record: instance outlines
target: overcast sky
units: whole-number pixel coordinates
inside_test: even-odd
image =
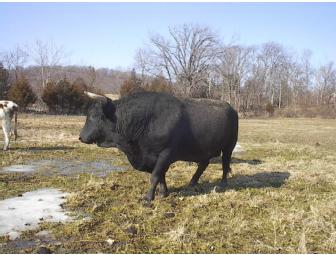
[[[148,41],[149,35],[155,33],[166,35],[169,27],[186,23],[192,23],[210,26],[226,42],[230,41],[232,37],[239,38],[238,42],[244,45],[258,45],[265,42],[272,41],[280,43],[289,48],[300,52],[305,49],[310,49],[313,53],[313,61],[316,66],[329,61],[336,61],[336,3],[0,3],[0,52],[7,51],[18,45],[23,45],[31,43],[38,39],[44,41],[53,41],[58,45],[64,46],[68,53],[67,64],[92,65],[96,67],[103,67],[127,69],[133,65],[136,50]]]

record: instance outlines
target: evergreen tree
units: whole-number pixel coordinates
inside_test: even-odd
[[[4,67],[2,63],[0,61],[0,100],[7,99],[9,87],[8,84],[9,73]]]
[[[41,97],[44,103],[48,106],[49,110],[50,111],[54,113],[55,111],[56,113],[57,103],[57,99],[56,95],[57,93],[57,89],[55,83],[51,80],[49,80],[42,92],[42,96]]]
[[[71,103],[72,101],[73,112],[84,112],[89,106],[90,100],[84,93],[84,91],[93,91],[93,89],[88,89],[88,87],[83,78],[79,77],[72,83],[72,98]]]
[[[36,102],[37,98],[36,94],[33,91],[26,78],[24,77],[23,77],[19,79],[10,87],[8,95],[9,100],[11,100],[15,102],[24,110],[27,106]]]
[[[129,94],[145,90],[141,87],[141,80],[137,78],[135,70],[133,69],[129,78],[123,82],[122,87],[121,85],[120,90],[119,92],[121,97],[125,96]]]
[[[72,84],[65,78],[56,83],[52,82],[47,83],[42,93],[42,99],[47,105],[50,111],[54,113],[78,114],[86,111],[90,103],[90,99],[83,92],[87,90],[94,91],[94,89],[88,89],[88,87],[82,78],[78,77]]]

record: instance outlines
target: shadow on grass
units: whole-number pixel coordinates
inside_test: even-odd
[[[285,184],[287,179],[289,178],[290,174],[289,172],[260,172],[262,173],[257,173],[253,175],[236,175],[228,179],[228,184],[226,188],[220,192],[224,192],[227,190],[240,190],[250,188],[265,188],[269,187],[278,188]],[[193,196],[203,194],[209,194],[214,190],[215,186],[219,185],[220,181],[221,180],[211,183],[208,182],[200,183],[194,187],[184,186],[170,189],[171,194],[172,193],[176,192],[178,196]]]
[[[233,164],[246,163],[252,165],[257,165],[262,164],[262,161],[258,159],[253,159],[249,160],[241,159],[233,157],[232,156],[231,163]],[[210,163],[215,164],[222,164],[222,160],[221,157],[217,157],[212,159],[211,159]]]

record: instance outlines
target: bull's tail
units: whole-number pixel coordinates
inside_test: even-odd
[[[18,136],[17,131],[17,121],[18,109],[16,109],[18,108],[14,109],[14,122],[15,120],[14,125],[14,138],[16,141]]]

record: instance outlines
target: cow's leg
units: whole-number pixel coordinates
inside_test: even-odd
[[[143,198],[147,201],[151,201],[154,200],[156,188],[159,182],[163,182],[162,180],[165,178],[165,173],[169,167],[170,161],[170,153],[168,150],[166,151],[161,152],[157,160],[153,172],[152,170],[151,179],[151,187],[149,191],[145,197]],[[164,181],[165,184],[165,179]]]
[[[199,163],[198,162],[198,167],[190,182],[189,186],[193,187],[194,186],[196,185],[200,177],[204,171],[207,167],[209,163],[209,161],[204,161]]]
[[[5,118],[2,122],[2,126],[4,134],[4,145],[3,150],[7,150],[9,146],[10,140],[10,136],[11,126],[10,121],[9,121],[6,119]]]

